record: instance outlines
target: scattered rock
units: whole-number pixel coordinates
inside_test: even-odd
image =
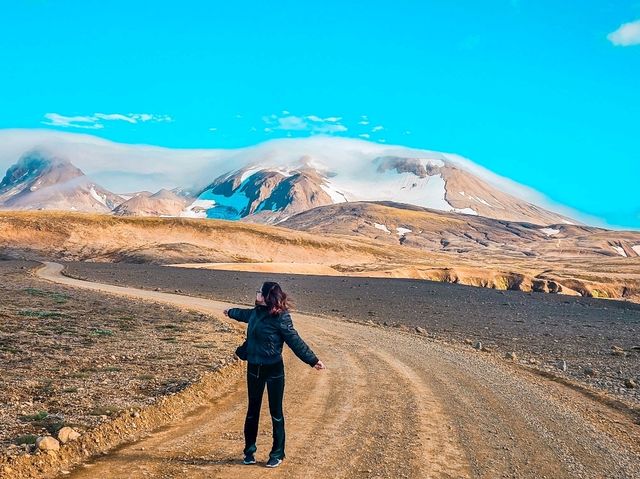
[[[514,352],[508,352],[505,354],[505,358],[511,360],[516,361],[518,358],[517,354]]]
[[[427,332],[424,328],[417,326],[419,327],[415,327],[416,334],[417,333],[422,335],[426,335],[427,333]]]
[[[56,451],[60,449],[60,445],[59,441],[51,436],[41,436],[36,439],[36,449],[43,451]]]
[[[482,350],[483,347],[481,341],[477,341],[474,345],[474,348],[477,350]]]
[[[482,346],[481,351],[486,352],[492,352],[494,348],[486,346]]]
[[[557,368],[562,371],[565,372],[567,371],[567,362],[564,360],[559,360],[556,365]]]
[[[628,389],[633,389],[637,388],[637,383],[631,378],[625,379],[624,386]]]
[[[71,427],[64,427],[59,430],[58,435],[58,439],[60,443],[65,444],[71,441],[78,439],[81,435]]]
[[[473,341],[470,339],[467,338],[463,340],[464,344],[471,345],[473,344]]]
[[[615,346],[615,345],[611,347],[612,355],[619,356],[625,356],[626,354],[623,348],[618,346]]]
[[[532,358],[531,358],[528,360],[529,364],[535,365],[539,363],[538,362],[536,359]]]
[[[597,373],[594,369],[590,367],[586,367],[583,371],[584,375],[590,377],[594,377],[598,374]]]

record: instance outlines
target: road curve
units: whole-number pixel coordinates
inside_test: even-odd
[[[274,477],[307,478],[462,478],[471,477],[494,478],[640,478],[640,429],[631,416],[572,388],[541,378],[519,367],[461,347],[453,346],[401,331],[297,314],[293,315],[297,329],[329,367],[320,373],[299,362],[288,350],[285,356],[286,370],[285,415],[287,423],[287,458],[281,468],[269,472]],[[241,379],[217,400],[176,423],[73,471],[70,478],[256,478],[265,475],[264,465],[270,446],[270,421],[268,409],[264,404],[258,445],[258,466],[242,466],[239,461],[242,445],[242,426],[246,404],[244,383]],[[62,275],[62,265],[47,262],[38,272],[39,277],[70,286],[164,303],[219,315],[230,304],[201,298],[76,280]]]

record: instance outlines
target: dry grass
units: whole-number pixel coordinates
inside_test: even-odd
[[[222,363],[230,360],[241,335],[215,318],[166,306],[131,301],[125,298],[69,288],[37,279],[28,273],[35,263],[0,262],[0,387],[0,452],[10,444],[32,443],[34,437],[46,431],[52,433],[64,425],[72,425],[81,430],[90,429],[119,410],[151,404],[163,395],[197,381],[205,372],[217,369]]]
[[[624,258],[615,255],[610,245],[616,241],[640,242],[640,234],[573,227],[561,238],[547,238],[531,225],[501,222],[463,215],[445,214],[412,207],[400,208],[377,204],[354,203],[326,207],[330,214],[314,223],[309,232],[279,227],[239,222],[182,218],[131,217],[63,212],[0,212],[0,252],[4,251],[4,256],[52,258],[66,260],[175,264],[190,263],[235,263],[234,269],[264,268],[265,264],[298,264],[301,272],[316,268],[320,275],[328,267],[342,274],[369,276],[421,278],[502,289],[551,290],[559,283],[563,293],[612,298],[640,299],[640,257]],[[401,245],[397,235],[384,233],[373,226],[374,222],[411,228],[412,232]],[[304,214],[314,215],[324,209],[318,208]],[[292,272],[297,269],[283,267],[282,271]]]

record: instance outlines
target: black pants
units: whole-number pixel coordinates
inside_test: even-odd
[[[267,385],[269,406],[273,428],[273,445],[269,456],[281,459],[285,458],[285,427],[282,402],[284,392],[285,378],[283,361],[274,364],[262,365],[248,363],[247,372],[248,408],[244,427],[245,445],[244,454],[255,453],[261,405],[265,386]]]

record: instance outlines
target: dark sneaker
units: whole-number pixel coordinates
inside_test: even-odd
[[[248,454],[246,455],[245,455],[243,460],[243,464],[248,465],[256,464],[256,460],[254,455],[252,454]]]
[[[279,459],[274,457],[270,457],[267,463],[266,462],[266,467],[271,468],[275,468],[282,464],[282,459]]]

